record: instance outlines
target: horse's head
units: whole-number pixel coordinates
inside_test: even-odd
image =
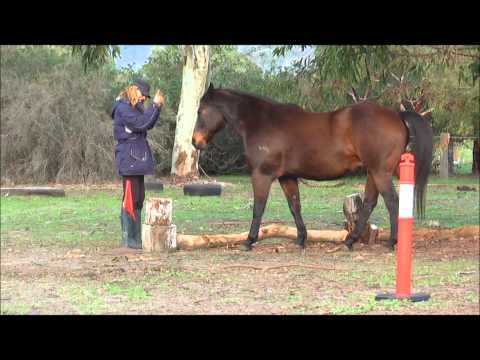
[[[208,143],[213,137],[218,132],[225,126],[226,122],[225,117],[218,107],[214,104],[212,100],[214,89],[213,85],[211,83],[208,89],[200,100],[197,119],[192,138],[192,144],[196,149],[201,150],[205,149]]]

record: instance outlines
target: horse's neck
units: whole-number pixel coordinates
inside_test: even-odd
[[[244,106],[242,103],[246,100],[235,94],[229,92],[226,94],[221,94],[221,98],[216,102],[217,105],[221,110],[228,124],[240,135],[242,135],[241,131],[244,126],[243,123],[245,120],[240,117],[239,110],[240,106]]]

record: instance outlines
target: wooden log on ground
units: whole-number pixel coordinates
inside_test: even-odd
[[[142,243],[144,251],[158,251],[163,252],[176,249],[187,250],[234,245],[246,240],[248,236],[248,232],[233,234],[216,234],[192,235],[176,234],[176,226],[171,224],[172,218],[172,200],[161,198],[151,198],[147,200],[146,209],[145,223],[142,228]],[[297,240],[297,229],[283,224],[272,224],[259,228],[258,242],[268,238],[285,238],[293,240]],[[346,228],[345,230],[307,230],[307,242],[320,242],[324,241],[328,242],[341,243],[346,239],[349,232]],[[361,206],[361,198],[359,194],[354,194],[350,199],[346,206],[349,219],[354,220],[356,214]],[[378,228],[371,231],[372,228],[369,223],[365,231],[367,238],[364,242],[368,243],[375,242],[378,236]]]
[[[63,188],[43,187],[5,187],[0,189],[1,190],[1,194],[6,196],[11,195],[39,195],[52,196],[61,197],[65,196],[65,192]]]
[[[379,229],[376,225],[370,224],[369,228],[370,228],[369,232],[369,236],[368,243],[370,244],[377,243],[379,235]]]
[[[168,198],[149,198],[146,203],[146,214],[144,224],[151,225],[156,225],[167,226],[171,225],[172,221],[172,199]]]
[[[188,250],[201,248],[216,247],[230,245],[234,245],[246,240],[248,236],[248,232],[234,234],[204,235],[191,235],[177,234],[177,248],[183,250]],[[258,242],[268,238],[287,238],[293,240],[297,240],[297,229],[286,225],[276,224],[260,227],[258,238]],[[342,243],[348,234],[347,230],[307,230],[307,242],[320,242],[324,241],[338,243]]]

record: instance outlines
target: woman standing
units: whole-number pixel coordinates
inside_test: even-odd
[[[141,214],[145,196],[144,175],[153,175],[155,165],[151,150],[147,141],[147,131],[153,128],[158,118],[164,102],[163,96],[158,90],[154,97],[152,105],[144,109],[144,102],[149,96],[150,87],[144,80],[136,80],[118,96],[112,110],[113,131],[117,144],[115,148],[115,161],[118,174],[123,177],[123,197],[120,220],[121,220],[122,234],[121,246],[137,249],[142,249],[141,232]]]

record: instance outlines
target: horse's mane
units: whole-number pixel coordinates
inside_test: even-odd
[[[282,103],[278,101],[272,99],[268,97],[258,95],[238,90],[226,89],[221,88],[223,89],[215,89],[218,90],[225,91],[230,93],[236,95],[257,101],[262,102],[268,103],[268,104],[276,106],[283,106],[303,111],[305,110],[299,106],[295,104],[289,103]]]

